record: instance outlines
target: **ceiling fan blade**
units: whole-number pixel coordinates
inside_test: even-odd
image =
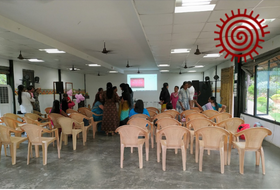
[[[196,66],[190,66],[187,68],[194,68]]]

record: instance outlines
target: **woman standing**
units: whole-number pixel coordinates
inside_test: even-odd
[[[32,113],[33,111],[33,106],[32,106],[31,102],[35,102],[34,98],[32,97],[30,93],[26,92],[25,91],[25,90],[23,85],[19,85],[18,88],[18,100],[20,107],[21,113],[23,114],[28,113]]]
[[[98,92],[96,95],[95,100],[93,104],[92,112],[95,113],[95,114],[92,115],[95,122],[96,121],[102,121],[103,116],[101,114],[103,114],[103,111],[104,107],[102,103],[103,101],[102,102],[102,97],[103,93],[102,92]],[[101,130],[101,127],[102,123],[101,122],[97,124],[97,129],[100,133]],[[96,116],[99,115],[100,115],[102,116]],[[94,115],[96,114],[97,114],[98,115]]]
[[[129,120],[130,100],[130,94],[128,92],[124,92],[123,91],[122,96],[119,109],[120,126],[125,125],[126,125],[128,120]]]
[[[162,91],[161,91],[159,99],[160,99],[160,104],[162,105],[161,108],[161,112],[163,112],[166,108],[166,104],[170,102],[170,95],[168,89],[168,83],[164,83],[163,86]]]
[[[178,93],[179,87],[177,86],[174,87],[174,91],[175,92],[171,93],[170,99],[174,110],[175,108],[176,110],[176,106],[179,96],[179,91]]]
[[[41,92],[41,88],[37,88],[37,90],[36,88],[33,94],[35,100],[33,108],[33,110],[40,112],[42,112],[40,110],[40,106],[38,97]]]
[[[190,108],[190,103],[189,94],[187,88],[188,90],[188,83],[185,81],[182,86],[179,92],[179,97],[176,105],[176,109],[180,114],[183,111],[191,109]]]
[[[112,133],[113,136],[114,134],[114,132],[119,125],[118,112],[117,113],[116,102],[118,101],[118,97],[116,93],[114,93],[112,83],[108,82],[107,85],[106,91],[104,91],[103,95],[103,99],[105,102],[103,112],[102,126],[101,129],[106,132],[107,136],[109,134],[107,133]]]

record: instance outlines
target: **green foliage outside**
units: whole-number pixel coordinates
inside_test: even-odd
[[[254,84],[252,84],[252,85],[248,87],[248,91],[250,95],[254,95]]]
[[[4,74],[0,74],[0,84],[7,84],[7,75]]]
[[[271,113],[270,115],[278,122],[280,122],[280,113]]]
[[[266,106],[265,105],[267,102],[267,98],[265,97],[261,97],[257,98],[257,101],[258,105],[262,106]]]
[[[271,96],[271,99],[275,101],[276,100],[280,100],[280,93],[278,94],[273,94],[275,95]]]

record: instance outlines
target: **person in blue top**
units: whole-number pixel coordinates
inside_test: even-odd
[[[212,110],[219,111],[219,108],[222,108],[220,112],[224,112],[226,108],[226,106],[218,103],[216,102],[216,98],[212,96],[213,97],[209,97],[208,102],[208,103],[202,106],[199,105],[196,100],[194,102],[200,110],[204,111],[207,110]]]
[[[93,104],[92,112],[99,115],[99,116],[93,114],[92,116],[93,116],[94,121],[101,121],[103,117],[101,114],[103,114],[103,109],[104,107],[102,103],[103,102],[102,99],[102,92],[98,92],[95,97],[95,100]],[[101,132],[101,124],[102,126],[101,122],[97,124],[97,131]]]
[[[140,99],[135,103],[135,107],[134,108],[130,110],[129,117],[129,118],[134,115],[137,114],[144,114],[150,117],[148,110],[145,108],[144,109],[144,104],[142,100]]]

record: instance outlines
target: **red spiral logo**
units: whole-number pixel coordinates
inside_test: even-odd
[[[235,15],[233,11],[231,11],[232,15],[230,18],[226,13],[225,15],[227,19],[225,22],[221,17],[222,25],[215,25],[221,30],[213,32],[219,35],[219,37],[214,39],[220,41],[220,44],[216,45],[216,47],[221,47],[223,48],[219,53],[227,52],[224,58],[227,58],[229,54],[232,56],[231,61],[233,61],[234,57],[238,57],[238,62],[240,62],[240,58],[244,58],[245,63],[246,61],[246,56],[250,56],[251,59],[253,59],[252,53],[258,54],[256,48],[263,48],[259,44],[260,42],[264,42],[263,37],[271,32],[264,32],[264,28],[268,27],[268,25],[262,26],[263,19],[258,21],[259,14],[255,17],[253,17],[253,11],[248,15],[246,14],[247,10],[245,8],[244,13],[240,13],[240,9],[238,9],[238,14]]]

